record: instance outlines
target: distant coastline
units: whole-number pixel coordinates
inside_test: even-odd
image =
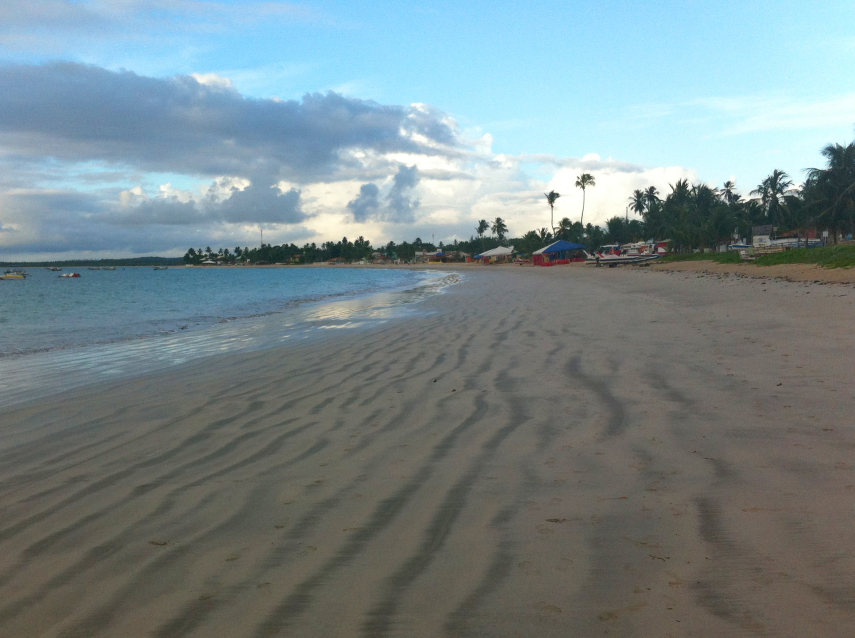
[[[93,267],[105,267],[152,266],[180,266],[184,265],[183,259],[179,257],[172,258],[168,257],[146,256],[148,257],[128,258],[96,259],[62,260],[48,261],[18,261],[6,262],[0,261],[0,267],[4,268],[15,267],[33,268],[48,267],[78,268]]]

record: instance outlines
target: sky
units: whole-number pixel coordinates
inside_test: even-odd
[[[716,187],[731,179],[745,198],[774,169],[784,170],[797,185],[810,167],[823,167],[822,147],[855,140],[855,4],[851,0],[703,1],[437,1],[422,3],[381,0],[233,1],[225,0],[5,0],[0,6],[0,261],[185,254],[188,248],[251,246],[273,244],[368,239],[374,245],[420,239],[437,243],[471,238],[479,219],[504,218],[512,237],[551,225],[545,192],[558,191],[554,217],[601,224],[609,217],[631,215],[626,206],[633,190],[654,186],[664,195],[679,178]],[[574,184],[583,172],[596,178],[584,194]]]

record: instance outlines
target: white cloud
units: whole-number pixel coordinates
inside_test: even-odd
[[[234,87],[232,80],[214,73],[207,73],[205,74],[199,73],[190,74],[199,84],[225,90],[232,90]]]
[[[265,228],[265,240],[278,243],[332,240],[363,235],[376,245],[419,237],[447,241],[470,238],[478,219],[504,218],[515,235],[550,224],[543,193],[553,188],[562,193],[554,214],[577,219],[581,209],[581,192],[573,185],[580,172],[594,173],[598,184],[588,190],[585,220],[596,224],[623,213],[631,190],[654,185],[665,193],[668,183],[693,175],[682,168],[649,169],[587,153],[583,158],[493,154],[491,134],[466,139],[452,117],[429,105],[389,106],[328,93],[305,96],[301,101],[243,98],[222,75],[204,74],[162,80],[75,64],[52,64],[42,66],[0,67],[0,165],[7,188],[0,185],[0,246],[5,254],[82,253],[100,250],[166,254],[199,245],[255,245],[259,226]],[[85,176],[85,181],[68,178],[65,190],[41,186],[40,163],[43,177],[66,169],[68,175]],[[98,171],[77,169],[97,165]]]

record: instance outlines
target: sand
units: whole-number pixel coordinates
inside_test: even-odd
[[[0,416],[0,636],[755,636],[855,636],[855,436],[852,355],[855,350],[855,287],[646,270],[512,267],[467,268],[463,283],[419,305],[423,315],[357,332],[337,331],[322,343],[212,359],[189,367],[20,406]]]
[[[786,264],[771,266],[759,266],[750,262],[743,262],[732,264],[722,264],[705,260],[662,263],[656,263],[649,266],[653,270],[680,272],[691,272],[715,275],[734,275],[755,278],[772,278],[803,282],[826,283],[855,284],[855,268],[824,268],[814,264]]]

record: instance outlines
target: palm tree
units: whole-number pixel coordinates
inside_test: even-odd
[[[643,213],[646,207],[646,196],[645,192],[637,188],[629,198],[629,208],[639,215]]]
[[[504,240],[505,235],[508,231],[507,226],[504,221],[501,217],[497,217],[494,221],[491,226],[491,232],[497,236],[500,242]]]
[[[833,233],[833,240],[836,244],[838,234],[848,222],[851,227],[855,218],[855,141],[845,146],[838,144],[828,144],[821,152],[827,161],[827,169],[809,169],[806,190],[812,203],[818,214],[818,220]]]
[[[606,220],[606,237],[613,243],[626,243],[630,240],[628,224],[625,219],[618,216]]]
[[[729,180],[724,183],[723,187],[719,189],[718,193],[722,200],[729,205],[732,206],[739,201],[740,195],[735,192],[735,182]]]
[[[555,233],[554,218],[554,203],[561,195],[557,192],[552,190],[548,193],[544,193],[551,211],[550,225],[550,229]]]
[[[571,236],[573,229],[573,223],[569,218],[565,217],[560,220],[560,221],[556,231],[556,237],[559,237],[564,240],[571,240]]]
[[[585,194],[587,186],[595,186],[595,177],[588,173],[583,173],[582,175],[578,176],[574,186],[582,189],[583,193],[583,203],[580,221],[583,224],[585,204]]]
[[[483,236],[484,234],[490,227],[489,223],[486,220],[480,219],[476,227],[476,231],[481,241],[482,252],[484,247]]]
[[[691,189],[687,179],[680,179],[674,184],[669,184],[672,191],[668,196],[681,203],[686,201],[689,197]]]
[[[649,186],[645,191],[645,195],[646,209],[649,214],[661,201],[658,195],[658,191],[655,186]]]
[[[792,182],[786,172],[774,169],[772,173],[759,184],[757,188],[751,191],[751,195],[760,195],[761,203],[766,212],[768,223],[775,225],[781,221],[782,213],[782,206],[781,201],[787,193],[792,184]]]

